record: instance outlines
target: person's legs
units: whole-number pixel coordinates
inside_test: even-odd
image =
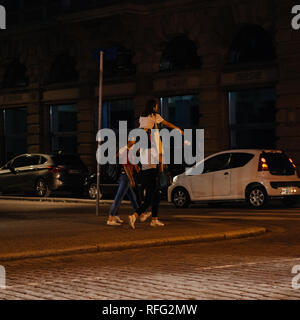
[[[157,180],[157,175],[153,181],[153,193],[151,201],[152,213],[152,220],[150,224],[153,227],[157,227],[157,226],[161,227],[165,225],[160,221],[158,219],[158,212],[160,200],[160,196],[159,191]]]
[[[150,205],[151,205],[152,201],[153,194],[155,185],[155,170],[149,169],[151,170],[146,170],[142,171],[142,187],[145,191],[145,197],[144,201],[141,206],[141,212],[145,212]]]
[[[142,188],[145,189],[146,196],[145,197],[144,201],[141,206],[139,212],[129,216],[129,223],[130,225],[134,230],[135,226],[135,222],[138,217],[139,213],[141,222],[144,222],[151,214],[151,210],[150,212],[146,212],[147,208],[151,205],[153,196],[153,193],[155,189],[156,174],[156,170],[154,169],[150,169],[148,170],[143,170],[141,173]]]
[[[114,201],[111,206],[109,212],[109,218],[107,222],[107,224],[112,225],[120,225],[119,221],[120,222],[123,222],[117,215],[119,208],[124,197],[129,187],[129,181],[126,175],[125,174],[121,174],[119,180],[119,185]]]
[[[137,198],[135,193],[134,192],[130,186],[127,191],[127,196],[129,200],[130,200],[133,207],[135,211],[138,215],[140,214],[140,210],[139,206],[137,202]]]

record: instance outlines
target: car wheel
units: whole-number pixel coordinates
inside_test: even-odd
[[[291,207],[297,204],[299,199],[298,198],[298,197],[293,196],[291,197],[286,197],[282,199],[282,204],[283,202],[284,206]]]
[[[97,184],[93,183],[89,186],[88,192],[90,200],[91,199],[96,199],[97,197]],[[100,189],[100,198],[99,196],[100,200],[102,198],[102,194]]]
[[[266,205],[268,198],[267,194],[265,190],[262,186],[255,186],[248,190],[246,195],[247,199],[247,201],[250,207],[257,209],[263,208]]]
[[[38,179],[35,185],[35,195],[41,197],[48,197],[50,195],[51,191],[48,186],[44,179]]]
[[[190,198],[188,193],[185,189],[181,188],[176,188],[172,193],[172,201],[175,206],[179,208],[185,208],[189,206],[190,204]]]

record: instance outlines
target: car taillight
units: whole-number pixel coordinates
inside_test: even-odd
[[[60,167],[52,166],[48,166],[48,170],[52,173],[58,173],[62,172],[62,168]]]
[[[296,169],[296,165],[294,164],[292,159],[290,157],[289,160],[293,166],[294,168],[295,169]]]
[[[261,156],[259,160],[258,171],[269,171],[268,165],[266,160],[265,158]]]

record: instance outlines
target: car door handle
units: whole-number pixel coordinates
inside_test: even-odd
[[[224,175],[228,175],[229,173],[230,172],[225,172]]]

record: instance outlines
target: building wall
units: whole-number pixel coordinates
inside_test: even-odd
[[[197,1],[174,0],[140,5],[124,2],[124,4],[83,13],[79,12],[66,14],[63,18],[41,25],[12,29],[0,34],[0,80],[4,76],[5,68],[12,58],[18,58],[27,68],[29,79],[28,88],[1,89],[0,94],[0,108],[23,106],[28,107],[28,133],[27,142],[28,152],[49,152],[49,121],[48,108],[50,104],[67,103],[76,103],[78,107],[78,152],[89,167],[93,168],[95,164],[98,98],[98,78],[99,70],[93,52],[97,49],[117,43],[122,44],[134,52],[133,62],[136,66],[136,74],[129,76],[106,80],[103,89],[103,99],[111,99],[133,97],[135,104],[137,117],[149,97],[195,94],[199,96],[199,128],[205,128],[205,155],[230,147],[228,121],[228,91],[257,87],[276,86],[278,98],[277,103],[277,147],[285,149],[296,159],[296,163],[300,165],[299,128],[300,115],[299,76],[297,71],[299,63],[297,58],[300,38],[300,32],[292,31],[290,25],[290,14],[292,3],[284,0],[254,0],[250,2],[241,0]],[[246,24],[258,24],[270,33],[276,41],[277,60],[272,62],[237,66],[228,66],[227,61],[229,48],[240,27]],[[160,59],[166,42],[179,34],[186,34],[197,46],[203,64],[199,69],[171,72],[159,72]],[[75,83],[48,84],[47,80],[53,60],[57,55],[65,52],[76,59],[79,78]]]
[[[280,11],[280,18],[277,23],[277,32],[276,37],[280,75],[277,87],[277,101],[278,141],[278,147],[284,149],[292,155],[299,167],[300,161],[300,130],[299,126],[300,120],[300,65],[299,57],[300,51],[300,31],[293,30],[291,24],[291,19],[294,15],[291,15],[291,10],[295,3],[289,0],[280,2],[279,13]]]

